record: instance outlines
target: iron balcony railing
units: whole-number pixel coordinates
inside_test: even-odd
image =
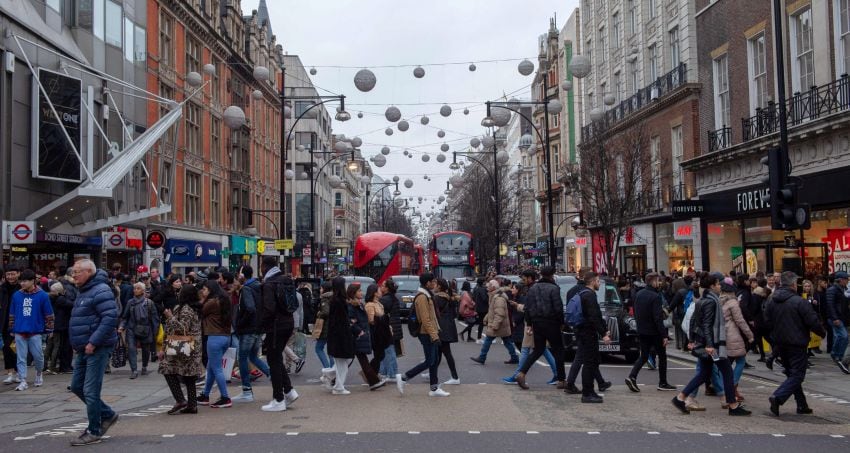
[[[607,129],[632,114],[641,110],[653,102],[662,98],[687,82],[686,63],[680,63],[679,65],[647,86],[641,89],[634,95],[606,111],[602,120],[594,122],[582,127],[582,139],[587,140],[591,138],[595,128]]]
[[[850,109],[850,77],[845,73],[838,79],[828,84],[819,87],[813,86],[809,91],[794,93],[788,101],[787,120],[789,126],[794,126],[832,114]],[[754,116],[742,119],[743,141],[747,141],[777,132],[779,125],[779,105],[770,101],[765,108],[757,109]]]
[[[709,147],[709,152],[711,152],[727,148],[732,145],[732,132],[731,127],[725,126],[721,128],[713,131],[707,131]]]

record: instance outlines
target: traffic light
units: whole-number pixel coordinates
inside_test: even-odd
[[[808,204],[801,204],[797,202],[798,194],[798,187],[796,183],[789,181],[788,161],[784,159],[781,149],[777,147],[768,150],[768,154],[760,162],[768,168],[768,175],[762,178],[762,182],[768,184],[770,195],[771,225],[774,230],[786,230],[807,229],[811,227],[810,216],[810,208]]]

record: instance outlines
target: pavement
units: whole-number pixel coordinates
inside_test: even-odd
[[[128,368],[113,371],[104,381],[104,399],[121,414],[121,419],[109,433],[110,438],[97,448],[120,448],[124,451],[150,451],[150,447],[214,452],[249,446],[269,451],[292,447],[299,451],[327,451],[345,449],[384,451],[434,451],[436,444],[451,445],[454,451],[501,451],[532,448],[548,451],[605,447],[628,448],[632,451],[685,448],[690,451],[714,450],[732,445],[754,451],[810,447],[850,451],[850,401],[846,401],[849,377],[843,374],[823,356],[818,356],[805,384],[815,415],[801,416],[793,412],[793,403],[783,407],[780,419],[768,415],[767,397],[783,378],[780,372],[767,370],[751,356],[755,369],[747,371],[740,388],[753,415],[743,420],[725,415],[717,398],[699,398],[708,411],[682,416],[669,403],[675,393],[655,391],[657,372],[643,369],[638,378],[642,393],[631,393],[623,383],[631,365],[614,356],[606,360],[601,372],[615,384],[601,405],[581,405],[579,396],[567,395],[544,383],[552,376],[548,366],[535,366],[529,374],[530,391],[501,383],[500,378],[511,374],[515,366],[501,363],[508,358],[503,345],[493,344],[486,365],[479,365],[468,359],[479,352],[480,345],[464,342],[452,345],[462,385],[443,387],[453,394],[447,398],[429,398],[426,379],[414,378],[401,396],[392,384],[371,393],[354,372],[349,374],[351,396],[332,396],[318,384],[319,365],[308,342],[308,365],[291,379],[302,397],[284,413],[263,413],[258,408],[271,399],[271,385],[265,377],[255,383],[256,402],[237,404],[227,409],[200,408],[199,414],[170,416],[163,413],[173,404],[163,378],[154,372],[130,381]],[[45,386],[21,392],[0,384],[0,399],[5,410],[0,413],[0,444],[12,444],[16,452],[62,448],[86,426],[84,405],[66,390],[71,375],[45,376]],[[670,350],[669,382],[682,386],[693,376],[692,357]],[[415,341],[406,337],[406,356],[399,359],[401,371],[421,360],[421,351]],[[441,380],[449,378],[445,359],[439,369]],[[232,397],[240,392],[238,383],[228,386]]]

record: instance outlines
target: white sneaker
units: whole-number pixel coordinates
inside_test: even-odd
[[[254,400],[253,392],[250,390],[243,390],[241,394],[232,398],[233,403],[234,402],[253,402]]]
[[[430,378],[430,374],[426,372],[421,374],[420,377],[424,379],[428,379]]]
[[[35,387],[39,387],[43,385],[43,377],[42,373],[37,373],[34,381],[34,385]]]
[[[281,401],[272,400],[270,403],[261,407],[261,410],[267,412],[277,412],[284,411],[287,409],[285,400]]]
[[[331,380],[333,380],[336,376],[336,369],[332,367],[330,368],[323,368],[321,371],[323,375],[324,376]]]
[[[476,344],[480,344],[479,345],[484,343],[484,340],[482,339],[478,339],[477,341],[476,339]]]
[[[287,406],[291,406],[299,397],[299,395],[295,389],[292,389],[289,393],[285,394],[284,402],[285,402]]]
[[[436,388],[438,389],[436,390],[429,391],[429,396],[432,397],[446,397],[450,396],[450,393],[445,391],[440,388]]]
[[[17,387],[14,389],[17,391],[23,391],[28,389],[28,385],[26,381],[24,380],[25,381],[21,381]]]
[[[5,379],[3,380],[3,384],[8,385],[12,384],[16,380],[17,376],[16,373],[9,373]],[[16,382],[19,382],[19,378],[18,381]]]
[[[332,380],[323,374],[319,379],[323,387],[327,390],[332,390]]]
[[[396,378],[394,377],[384,377],[383,379],[387,381],[388,382],[394,383],[396,382]]]
[[[396,385],[398,390],[400,394],[404,395],[404,390],[405,382],[403,379],[402,374],[396,374]]]
[[[443,383],[445,385],[460,385],[461,381],[460,383],[459,377],[458,379],[453,378],[448,380]]]
[[[351,392],[345,389],[340,390],[334,389],[332,392],[333,395],[349,395]]]

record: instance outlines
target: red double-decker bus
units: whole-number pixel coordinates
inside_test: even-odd
[[[416,254],[416,267],[413,274],[420,275],[425,272],[426,268],[426,264],[424,254],[424,249],[422,245],[417,244],[414,246]]]
[[[354,249],[354,267],[356,275],[367,276],[372,278],[379,284],[383,283],[387,278],[397,275],[410,275],[415,273],[416,263],[416,253],[413,240],[403,235],[385,232],[369,232],[357,237]]]
[[[474,276],[475,258],[473,247],[473,238],[470,233],[459,231],[449,231],[433,234],[430,245],[431,270],[436,276],[449,280],[457,278]]]

